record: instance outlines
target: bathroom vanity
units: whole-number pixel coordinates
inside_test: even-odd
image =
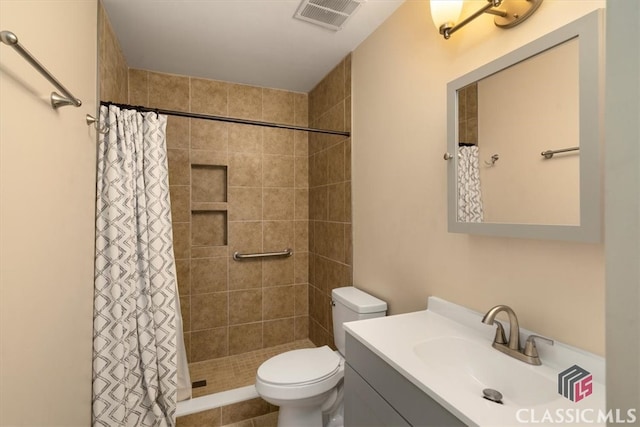
[[[482,314],[432,296],[428,310],[373,319],[346,323],[345,422],[346,426],[470,426],[557,425],[560,416],[572,416],[591,425],[606,425],[597,418],[605,415],[604,358],[558,342],[553,345],[541,342],[538,349],[542,366],[530,365],[492,348],[496,326],[482,324]],[[584,385],[581,396],[572,400],[558,392],[559,379],[566,370],[576,367],[583,371]],[[500,403],[483,398],[484,389],[494,389],[503,395]],[[521,329],[521,343],[533,332]]]

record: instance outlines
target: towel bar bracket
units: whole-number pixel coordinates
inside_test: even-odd
[[[52,107],[52,108],[56,109],[63,106],[67,106],[72,105],[76,106],[76,104],[77,103],[73,100],[68,98],[61,95],[56,92],[52,92],[50,96],[50,100]],[[77,107],[81,105],[81,101],[78,99],[77,101],[80,105],[77,105]]]

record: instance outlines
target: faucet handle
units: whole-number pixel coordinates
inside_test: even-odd
[[[524,355],[535,358],[539,358],[536,345],[534,340],[541,340],[551,345],[555,344],[553,340],[548,338],[536,335],[530,335],[527,339],[525,343],[524,349],[523,351]]]
[[[497,326],[495,335],[494,342],[495,343],[506,345],[507,341],[503,325],[499,322],[498,321],[494,321],[494,322]]]

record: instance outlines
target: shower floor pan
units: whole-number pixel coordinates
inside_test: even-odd
[[[274,356],[290,350],[316,347],[311,341],[307,339],[236,355],[199,362],[189,363],[189,370],[192,383],[197,384],[207,384],[194,387],[192,391],[192,399],[178,402],[177,416],[183,416],[221,407],[253,399],[259,397],[254,386],[257,369],[266,360]]]

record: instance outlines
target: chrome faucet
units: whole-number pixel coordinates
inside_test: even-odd
[[[492,346],[496,349],[523,362],[534,365],[540,365],[541,363],[534,340],[539,339],[543,340],[553,346],[553,340],[535,335],[529,336],[523,349],[520,348],[519,329],[519,325],[517,317],[515,313],[509,306],[503,305],[497,305],[489,310],[482,319],[482,322],[489,325],[497,324],[496,334]],[[500,323],[495,321],[495,317],[502,311],[507,313],[510,325],[509,338],[508,343],[506,340],[504,329]]]

